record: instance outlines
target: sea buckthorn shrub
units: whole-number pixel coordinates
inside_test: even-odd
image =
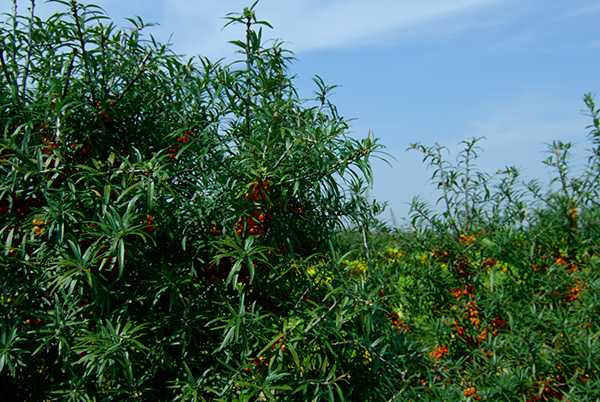
[[[316,77],[317,98],[307,103],[298,97],[288,70],[292,56],[277,42],[265,42],[252,7],[228,16],[229,23],[245,25],[246,37],[235,42],[243,62],[225,65],[202,58],[185,61],[151,37],[144,36],[148,25],[134,18],[130,29],[117,28],[97,6],[60,1],[65,10],[44,21],[35,16],[8,15],[1,27],[0,72],[0,176],[0,400],[123,401],[387,400],[398,394],[410,394],[407,386],[429,372],[423,369],[426,360],[401,323],[381,275],[341,243],[340,228],[372,222],[376,208],[363,197],[371,175],[369,160],[382,148],[373,137],[357,140],[347,136],[348,124],[327,97],[331,87]],[[351,272],[344,262],[356,260]]]
[[[412,231],[397,231],[393,240],[402,254],[399,261],[389,266],[390,283],[396,280],[398,296],[402,299],[397,306],[428,359],[427,372],[413,390],[416,396],[405,400],[572,401],[597,400],[600,396],[600,379],[599,238],[600,133],[599,114],[590,95],[584,97],[593,121],[589,137],[592,146],[584,169],[571,168],[570,145],[556,142],[548,146],[549,157],[543,162],[554,170],[556,178],[548,191],[539,181],[522,182],[516,168],[508,168],[494,175],[488,175],[475,169],[478,139],[467,140],[456,165],[442,157],[443,147],[414,145],[434,167],[432,181],[440,191],[439,210],[415,198],[412,207]]]

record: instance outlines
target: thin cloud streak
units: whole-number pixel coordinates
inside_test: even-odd
[[[337,3],[324,8],[320,7],[317,11],[306,12],[291,19],[289,15],[283,25],[283,37],[293,43],[297,52],[337,47],[349,47],[369,39],[379,37],[388,32],[401,30],[459,16],[467,11],[496,3],[502,0],[472,0],[450,1],[444,0],[421,2],[378,0],[367,3],[360,1]],[[310,27],[305,26],[310,21]]]
[[[531,144],[550,143],[556,140],[567,142],[571,141],[580,142],[585,142],[587,130],[585,128],[590,122],[583,109],[585,105],[580,99],[576,100],[554,90],[545,90],[531,91],[508,98],[498,102],[491,102],[476,112],[481,117],[471,122],[472,134],[476,137],[485,136],[487,140],[485,145],[492,149],[502,147],[527,146]]]
[[[466,17],[461,23],[455,23],[473,12],[488,9],[492,6],[510,3],[515,0],[425,0],[418,2],[406,0],[354,0],[323,2],[319,0],[290,1],[274,0],[261,0],[256,7],[257,19],[269,21],[275,30],[265,29],[264,38],[280,38],[290,43],[286,46],[296,53],[335,48],[355,48],[359,46],[389,46],[387,34],[404,32],[403,37],[414,41],[415,35],[409,31],[431,26],[433,22],[445,21],[434,29],[446,37],[472,29],[480,29],[498,22],[490,20],[476,25]],[[160,24],[146,31],[161,42],[172,41],[176,52],[190,56],[197,54],[214,59],[232,55],[234,48],[227,42],[244,36],[243,26],[222,28],[227,21],[222,18],[232,12],[240,12],[252,2],[245,0],[233,0],[225,2],[199,2],[191,0],[172,0],[168,2],[160,0],[129,0],[125,3],[113,0],[97,0],[92,2],[102,7],[119,27],[130,25],[124,18],[138,15],[146,22],[154,22]],[[67,11],[66,7],[44,3],[36,5],[36,13],[43,18],[59,10]],[[25,13],[29,2],[18,1],[20,14]],[[12,12],[8,2],[0,7],[0,11]],[[431,29],[424,35],[431,36]]]
[[[434,22],[459,19],[463,15],[501,3],[508,3],[513,0],[433,0],[417,2],[409,1],[373,0],[368,3],[360,0],[331,2],[325,3],[314,0],[291,2],[283,2],[279,0],[262,0],[256,7],[256,14],[259,20],[265,20],[271,23],[275,30],[265,30],[263,38],[281,38],[289,43],[289,48],[296,53],[335,48],[354,48],[358,45],[385,46],[385,35],[391,32],[397,32],[428,25]],[[224,56],[231,53],[232,48],[227,41],[239,38],[243,33],[243,27],[220,29],[227,22],[221,18],[230,12],[240,12],[248,5],[246,1],[237,0],[225,3],[196,3],[189,0],[177,0],[171,2],[162,17],[166,26],[177,26],[178,31],[174,33],[173,41],[189,54],[201,54],[211,58]],[[461,24],[454,24],[454,29],[465,30]]]

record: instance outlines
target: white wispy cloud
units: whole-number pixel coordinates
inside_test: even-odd
[[[514,9],[509,22],[488,50],[493,53],[523,53],[544,55],[551,54],[563,54],[584,49],[593,49],[597,47],[596,34],[582,40],[573,40],[583,32],[589,33],[591,28],[597,26],[596,22],[600,14],[600,4],[587,0],[573,0],[568,3],[557,1],[549,1],[542,7],[534,1],[524,2],[518,5]]]
[[[511,2],[513,0],[429,0],[416,2],[407,0],[353,0],[324,2],[317,0],[292,1],[272,0],[261,0],[256,7],[256,14],[259,19],[269,21],[274,27],[274,31],[266,30],[264,36],[268,38],[281,38],[290,43],[289,48],[296,53],[307,51],[342,47],[347,48],[359,45],[385,45],[385,35],[394,32],[406,31],[441,21],[455,21],[466,14],[501,3]],[[188,0],[172,0],[165,6],[163,2],[162,27],[173,29],[174,35],[173,41],[187,53],[199,53],[213,58],[218,55],[230,54],[231,50],[226,44],[228,40],[239,38],[243,33],[243,27],[220,29],[226,21],[220,18],[233,11],[241,12],[249,4],[245,1],[235,0],[220,2],[196,2]],[[465,24],[453,24],[451,30],[465,30]],[[114,0],[103,0],[109,4]]]
[[[264,38],[280,38],[289,43],[288,48],[296,53],[314,50],[341,48],[356,48],[362,46],[396,46],[403,41],[437,40],[467,33],[476,33],[498,26],[508,26],[514,20],[531,16],[533,25],[544,23],[535,18],[539,8],[513,0],[332,0],[325,2],[321,0],[260,0],[256,7],[258,19],[269,21],[275,30],[265,29]],[[234,49],[226,42],[243,37],[243,26],[221,29],[226,21],[222,17],[231,12],[240,12],[251,4],[252,0],[203,1],[187,0],[91,0],[95,4],[101,6],[119,26],[128,25],[124,18],[139,15],[147,22],[158,22],[160,26],[147,30],[163,43],[172,35],[175,51],[189,55],[200,54],[215,59],[231,54]],[[599,11],[599,6],[580,0],[576,6],[570,7],[568,13],[555,13],[552,18],[568,19]],[[515,35],[507,35],[505,48],[523,47],[537,40],[540,33],[524,32]],[[65,6],[37,2],[36,9],[39,16],[47,16]],[[20,13],[26,13],[31,1],[17,0]],[[5,1],[0,7],[0,12],[11,12],[12,2]]]
[[[531,144],[550,143],[556,139],[564,142],[573,141],[585,141],[586,131],[585,127],[590,123],[589,118],[580,113],[585,106],[581,98],[570,97],[548,89],[524,92],[498,102],[489,102],[484,109],[477,112],[482,117],[471,122],[472,132],[475,136],[483,136],[487,137],[486,146],[493,147],[522,147]]]
[[[571,151],[573,158],[572,166],[580,167],[585,162],[590,144],[587,138],[587,127],[591,122],[589,117],[580,112],[585,106],[580,97],[575,97],[549,89],[541,91],[531,91],[513,96],[498,103],[490,102],[480,112],[481,118],[470,122],[471,134],[476,137],[485,136],[486,140],[480,144],[485,151],[479,162],[480,167],[490,173],[505,166],[517,166],[529,178],[549,179],[554,172],[540,162],[548,157],[549,145],[556,141],[573,144]]]
[[[496,3],[501,0],[449,0],[409,1],[372,0],[368,1],[339,1],[324,4],[317,1],[297,2],[303,6],[298,6],[289,13],[281,7],[274,17],[282,21],[280,30],[290,42],[294,43],[298,51],[345,46],[380,36],[387,32],[410,28],[420,25],[455,17],[469,10]],[[265,2],[265,9],[277,10],[276,0]]]

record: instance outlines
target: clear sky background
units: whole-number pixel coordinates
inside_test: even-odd
[[[389,201],[388,211],[381,217],[391,221],[392,211],[399,226],[408,215],[410,202],[416,195],[434,201],[437,197],[428,181],[430,174],[417,151],[405,151],[413,141],[432,146],[436,142],[450,147],[452,160],[458,153],[457,143],[471,137],[487,137],[480,144],[483,148],[478,164],[481,169],[491,173],[506,166],[518,166],[526,179],[550,179],[549,170],[542,165],[546,144],[556,140],[576,143],[576,154],[583,156],[590,145],[586,137],[591,119],[582,114],[584,93],[600,91],[600,2],[592,0],[261,0],[256,7],[257,18],[271,22],[274,28],[264,30],[264,38],[282,38],[297,58],[290,70],[299,77],[296,82],[301,96],[311,97],[315,88],[311,78],[318,74],[330,85],[339,85],[331,99],[342,116],[352,119],[352,136],[363,138],[370,129],[395,159],[388,158],[391,165],[374,160],[375,183],[370,195],[379,201]],[[229,61],[235,60],[234,47],[226,41],[243,38],[243,27],[229,27],[222,31],[225,15],[251,5],[251,0],[97,0],[92,3],[101,6],[119,27],[129,27],[128,17],[140,16],[144,21],[161,24],[146,31],[161,42],[171,42],[174,52],[188,56],[203,55],[214,61],[224,57]],[[42,18],[65,7],[37,0],[35,13]],[[0,0],[0,12],[12,12],[13,0]],[[17,0],[18,13],[26,13],[31,1]]]

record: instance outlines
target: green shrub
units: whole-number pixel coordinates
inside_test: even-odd
[[[404,300],[399,304],[414,335],[420,339],[429,356],[428,375],[423,383],[423,398],[431,400],[548,401],[554,400],[577,401],[597,400],[600,396],[600,360],[599,257],[598,194],[600,171],[599,121],[592,97],[588,95],[584,98],[593,120],[590,136],[593,147],[584,173],[576,172],[572,179],[568,151],[572,145],[556,142],[549,146],[550,157],[544,162],[556,170],[556,186],[545,194],[539,182],[520,183],[517,169],[509,168],[492,177],[473,168],[477,139],[466,142],[455,166],[442,157],[442,147],[414,145],[434,167],[433,182],[441,192],[442,212],[416,199],[413,203],[413,233],[396,233],[403,257],[392,272],[399,276],[398,293]]]
[[[15,15],[2,24],[0,115],[3,130],[0,142],[1,301],[0,306],[0,396],[6,400],[211,400],[234,401],[265,400],[386,400],[407,388],[422,357],[404,332],[399,331],[378,277],[347,271],[337,233],[343,224],[373,220],[361,194],[371,175],[369,158],[382,147],[373,138],[355,140],[346,136],[348,125],[327,98],[330,88],[317,76],[317,102],[299,100],[287,69],[292,56],[277,42],[263,42],[253,8],[229,16],[230,23],[247,25],[246,38],[234,42],[243,58],[242,64],[223,65],[204,59],[183,61],[154,39],[141,36],[147,26],[140,20],[131,20],[131,29],[117,29],[97,7],[61,1],[66,10],[45,20]]]

